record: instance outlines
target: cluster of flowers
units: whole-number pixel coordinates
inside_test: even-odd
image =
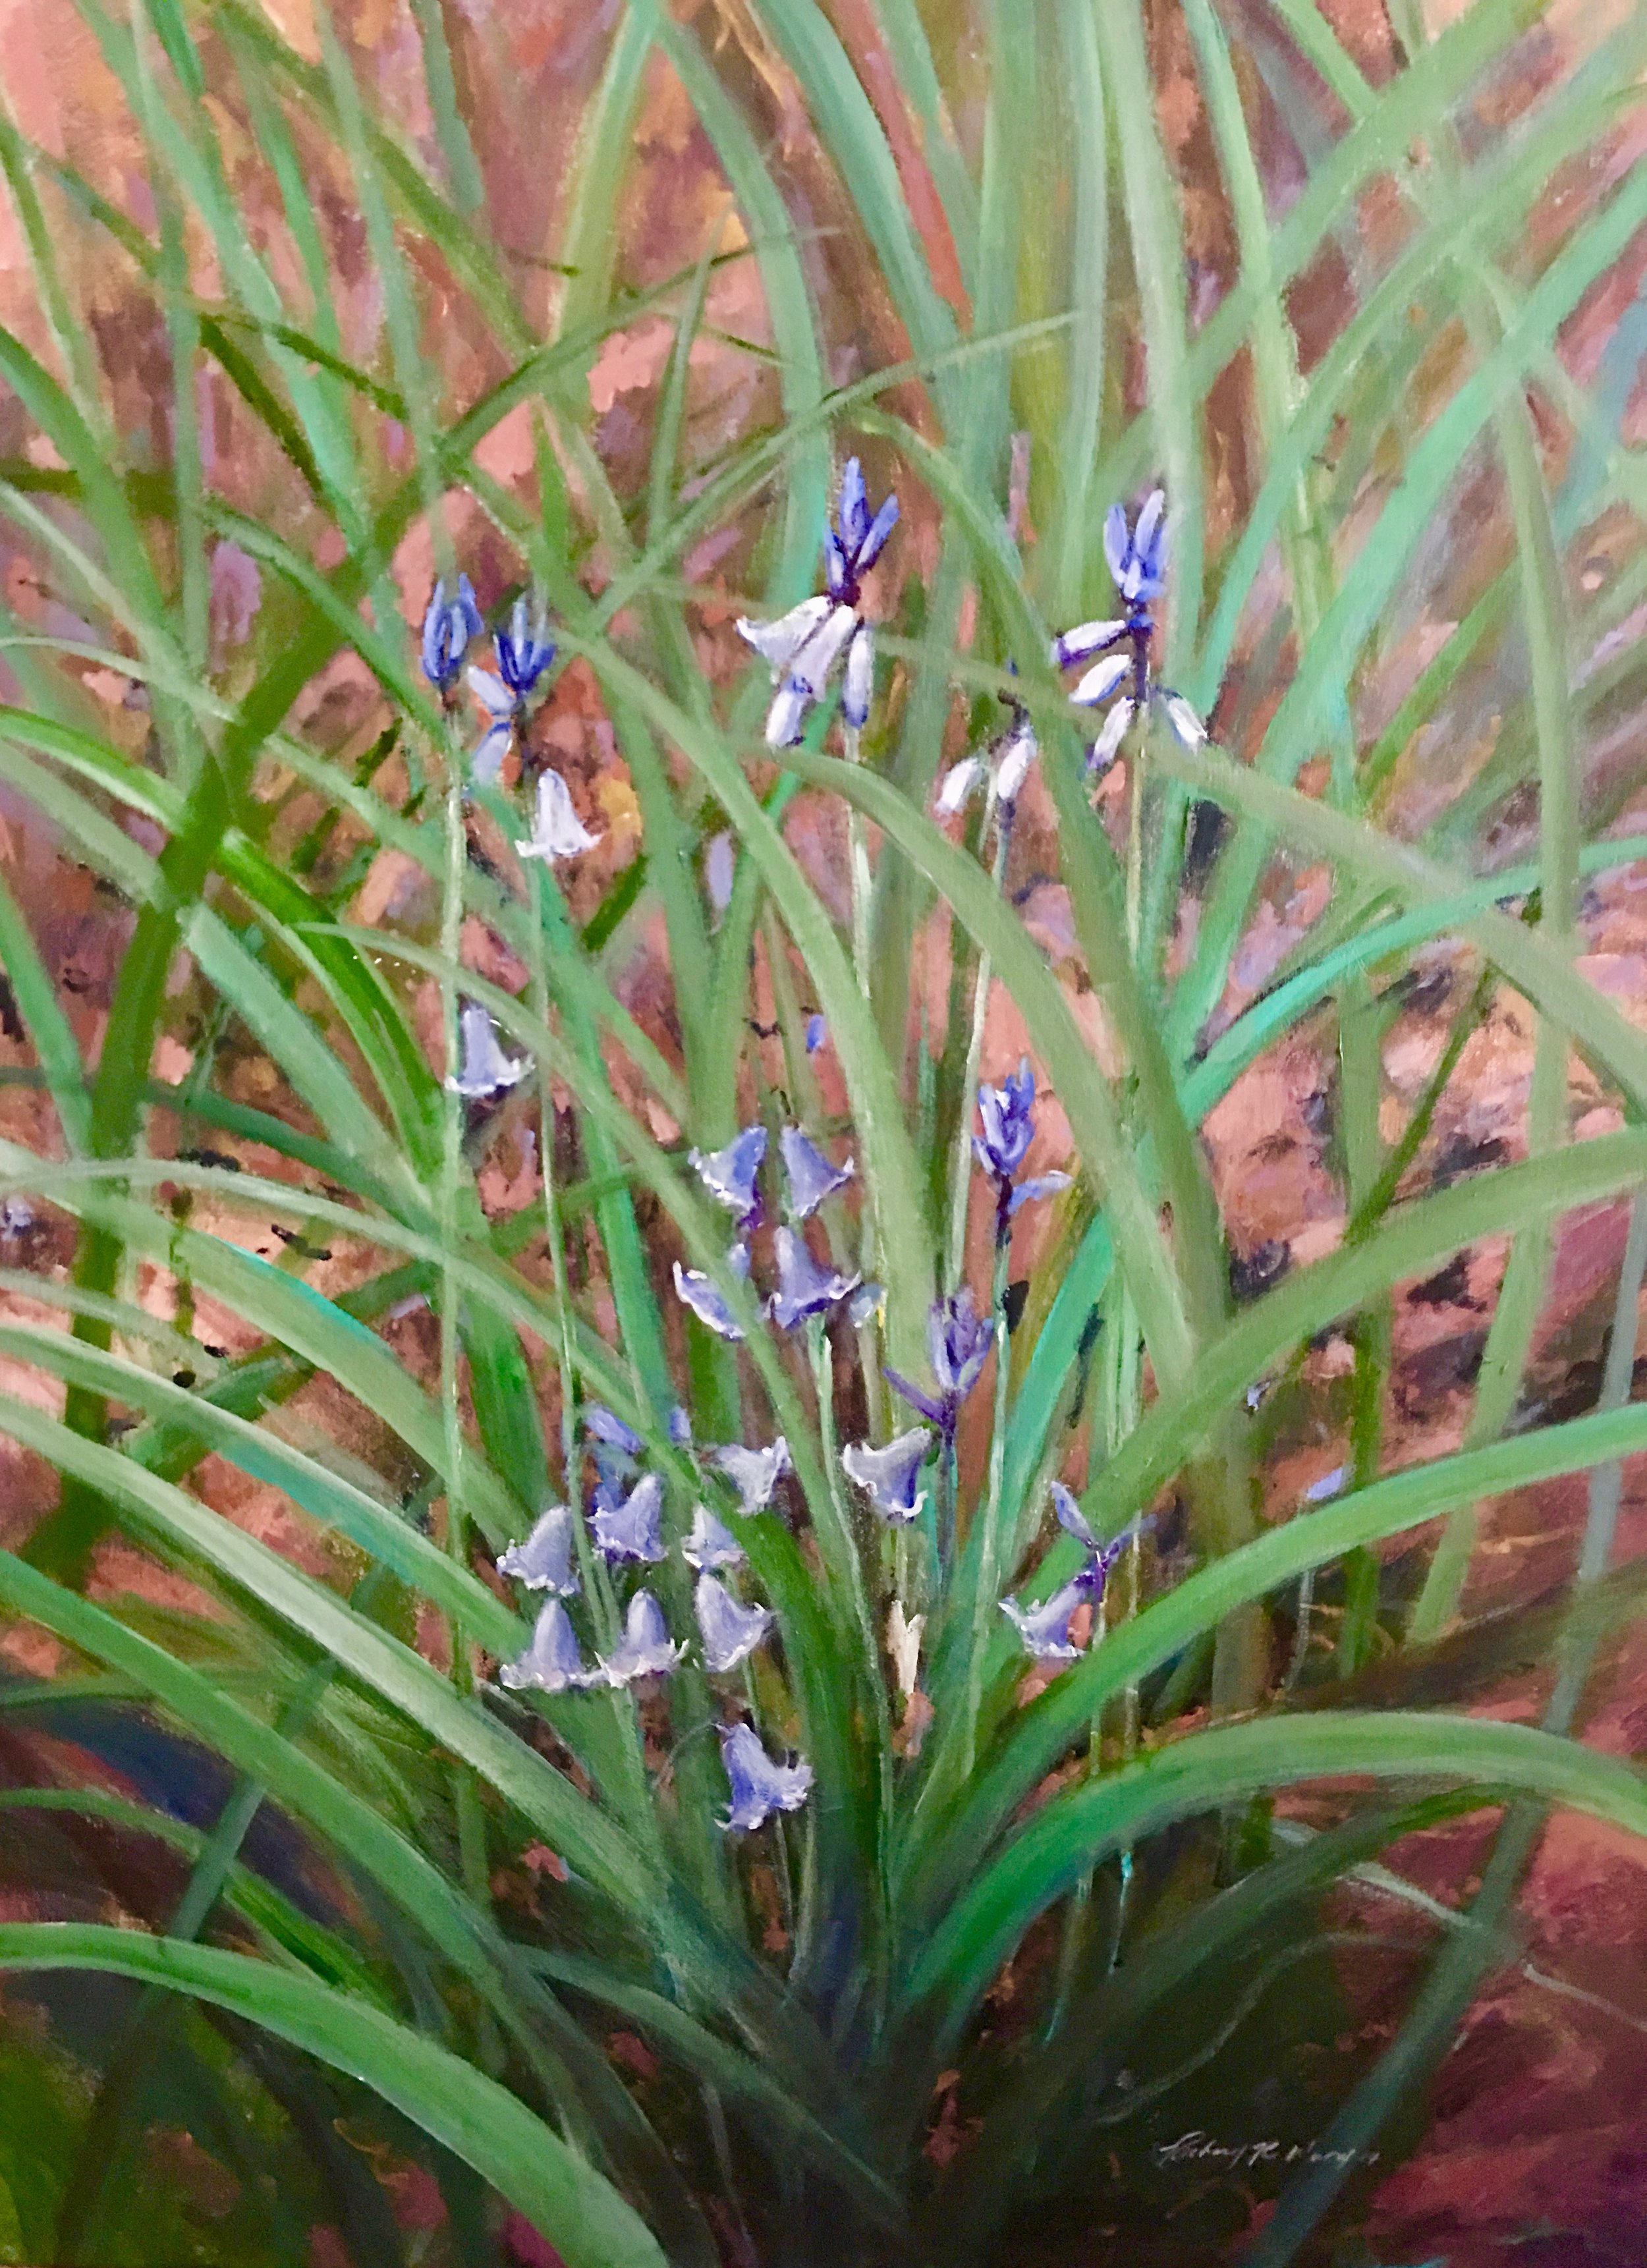
[[[1086,1559],[1075,1576],[1039,1605],[1027,1607],[1013,1597],[1001,1601],[1001,1609],[1018,1630],[1027,1651],[1040,1661],[1075,1660],[1082,1648],[1071,1636],[1071,1624],[1079,1609],[1089,1603],[1095,1623],[1112,1567],[1133,1542],[1154,1523],[1152,1516],[1135,1521],[1107,1543],[1099,1543],[1071,1491],[1056,1482],[1051,1490],[1059,1524],[1081,1545]]]
[[[860,1275],[846,1276],[816,1259],[800,1227],[853,1177],[853,1161],[837,1167],[795,1124],[781,1130],[779,1145],[784,1168],[788,1220],[779,1225],[773,1236],[777,1280],[766,1310],[781,1329],[792,1330],[847,1300],[856,1322],[866,1319],[881,1300],[880,1287],[863,1285]],[[757,1123],[742,1130],[728,1145],[711,1154],[691,1150],[689,1160],[712,1197],[735,1217],[735,1235],[727,1255],[727,1267],[739,1279],[747,1279],[752,1264],[749,1240],[767,1219],[758,1178],[768,1148],[767,1128]],[[742,1342],[746,1334],[713,1280],[704,1272],[676,1263],[673,1275],[677,1295],[707,1328],[728,1342]]]
[[[687,1645],[672,1641],[662,1606],[644,1583],[630,1595],[622,1638],[610,1653],[587,1666],[565,1602],[581,1591],[573,1513],[564,1503],[545,1509],[526,1538],[499,1556],[498,1569],[532,1592],[548,1593],[526,1652],[499,1671],[503,1687],[560,1695],[599,1686],[627,1687],[644,1678],[668,1675],[687,1654]],[[589,1543],[611,1570],[656,1565],[668,1557],[662,1535],[663,1484],[659,1474],[641,1470],[642,1438],[610,1411],[594,1404],[584,1420],[596,1474],[588,1521]],[[742,1602],[721,1578],[747,1557],[735,1534],[708,1505],[700,1501],[679,1554],[697,1574],[694,1603],[703,1667],[718,1675],[737,1669],[765,1638],[774,1620],[771,1609]],[[813,1776],[806,1762],[775,1763],[749,1726],[739,1722],[719,1728],[733,1800],[723,1824],[735,1832],[756,1829],[775,1810],[794,1811],[804,1800]],[[736,1493],[735,1514],[750,1519],[766,1512],[791,1461],[782,1436],[764,1450],[733,1445],[709,1449],[705,1462]],[[678,1410],[669,1427],[677,1447],[690,1447],[690,1428]]]
[[[424,674],[449,709],[460,680],[465,680],[491,721],[469,761],[473,779],[491,784],[526,720],[528,703],[557,656],[543,605],[517,597],[506,624],[492,634],[496,674],[466,663],[467,654],[484,627],[469,577],[459,575],[454,596],[438,580],[425,609],[419,656]],[[509,1057],[499,1046],[492,1020],[484,1007],[467,1002],[460,1012],[461,1062],[447,1081],[452,1091],[472,1101],[488,1101],[519,1082],[530,1070],[529,1061]],[[538,774],[533,830],[513,845],[521,858],[558,864],[594,849],[601,839],[582,826],[564,779],[550,766]]]
[[[1125,610],[1119,615],[1086,622],[1052,638],[1050,650],[1052,665],[1060,672],[1083,667],[1069,697],[1075,706],[1107,710],[1087,755],[1088,771],[1100,773],[1112,764],[1134,718],[1154,705],[1185,747],[1194,749],[1207,741],[1207,730],[1186,698],[1155,681],[1148,657],[1156,630],[1154,603],[1165,590],[1168,534],[1163,490],[1150,493],[1133,522],[1119,503],[1106,516],[1104,541],[1106,563]],[[987,755],[968,755],[946,773],[934,806],[941,816],[954,816],[987,783],[1007,824],[1039,747],[1026,711],[1013,701],[1011,722]]]

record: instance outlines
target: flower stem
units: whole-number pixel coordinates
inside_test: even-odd
[[[1002,1572],[999,1565],[1004,1468],[1010,1366],[1010,1342],[1006,1306],[1010,1265],[1010,1234],[997,1233],[992,1299],[996,1357],[993,1415],[987,1483],[980,1521],[961,1763],[961,1778],[970,1778],[975,1763],[977,1722],[981,1705],[985,1661]]]
[[[962,1085],[963,1105],[952,1175],[947,1282],[958,1283],[964,1271],[966,1233],[973,1163],[971,1105],[982,1050],[993,967],[986,949],[980,954],[975,981],[971,1032]],[[985,833],[999,815],[991,877],[998,893],[1003,882],[1010,839],[1011,806],[999,808],[992,782],[986,811]]]

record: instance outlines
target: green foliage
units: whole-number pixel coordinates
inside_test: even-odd
[[[1,622],[0,780],[29,827],[130,920],[95,1030],[55,968],[33,855],[0,877],[0,963],[29,1059],[9,1067],[0,1192],[73,1259],[0,1270],[0,1431],[62,1496],[0,1569],[0,1610],[58,1664],[0,1683],[0,1819],[72,1902],[0,1926],[0,2259],[308,2258],[321,2224],[360,2262],[506,2264],[523,2216],[572,2268],[1091,2257],[1089,2167],[1120,2133],[1138,2169],[1104,2194],[1116,2226],[1147,2228],[1162,2263],[1241,2257],[1251,2194],[1283,2197],[1260,2248],[1285,2268],[1340,2204],[1342,2183],[1215,2183],[1180,2220],[1148,2153],[1181,2110],[1260,2099],[1256,2070],[1356,2147],[1422,2128],[1422,2088],[1468,2010],[1550,1805],[1647,1834],[1647,1783],[1582,1741],[1584,1685],[1602,1637],[1636,1609],[1635,1569],[1609,1573],[1621,1461],[1647,1452],[1629,1400],[1647,1230],[1623,1256],[1601,1406],[1556,1423],[1520,1406],[1560,1225],[1647,1184],[1647,1040],[1574,962],[1583,885],[1644,852],[1605,830],[1638,783],[1597,784],[1598,740],[1638,695],[1645,472],[1625,429],[1640,312],[1604,339],[1592,386],[1571,338],[1647,223],[1647,173],[1609,171],[1647,20],[1533,76],[1540,0],[1478,0],[1435,37],[1398,9],[1399,65],[1374,86],[1311,0],[1280,0],[1262,43],[1240,10],[1186,0],[1181,55],[1137,0],[756,0],[686,22],[657,0],[617,11],[539,262],[488,208],[486,110],[467,16],[412,0],[427,146],[372,92],[322,0],[313,56],[242,0],[79,0],[151,196],[142,222],[1,117],[0,168],[29,267],[30,321],[0,333],[16,453],[0,463],[0,518],[52,605]],[[641,1441],[668,1554],[643,1572],[677,1640],[700,1636],[680,1550],[700,1502],[734,1523],[772,1633],[733,1670],[548,1688],[506,1677],[543,1596],[497,1572],[558,1498],[572,1507],[582,1655],[612,1656],[635,1584],[591,1548],[591,1404]],[[1338,1248],[1239,1301],[1206,1128],[1269,1051],[1338,1065]],[[1479,1928],[1454,1935],[1385,2062],[1344,2046],[1365,1933],[1327,1928],[1334,1884],[1404,1835],[1506,1806]],[[769,690],[727,634],[814,589],[841,463],[866,459],[905,530],[862,601],[883,631],[874,701],[813,706],[795,746],[758,734]],[[695,1160],[743,1128],[799,1124],[853,1175],[821,1204],[831,1263],[880,1295],[784,1332],[727,1250],[727,1219]],[[1173,545],[1150,677],[1214,725],[1143,705],[1119,742],[1123,767],[1095,784],[1049,641],[1116,605],[1103,515],[1160,481]],[[1493,1239],[1515,1239],[1458,1454],[1394,1455],[1392,1318],[1398,1291]],[[493,631],[541,598],[558,650],[503,732],[502,778],[483,777],[462,681],[418,666],[430,562],[474,572]],[[992,1237],[974,1167],[979,1062],[1019,1027],[1068,1125],[1070,1182]],[[1467,1619],[1479,1511],[1561,1476],[1592,1479],[1579,1587],[1501,1629]],[[1444,1185],[1428,1130],[1478,1022],[1509,987],[1532,1005],[1528,1153]],[[672,78],[722,194],[676,270],[628,276],[637,121]],[[1030,903],[1016,796],[992,785],[958,827],[932,793],[1002,716],[1034,731],[1037,861],[1056,863],[1067,935]],[[1390,1137],[1383,1033],[1438,940],[1468,992],[1416,1115]],[[582,821],[606,838],[586,865],[514,858],[533,801],[587,725],[605,761]],[[939,1435],[912,1519],[891,1528],[850,1483],[839,1448],[903,1430],[896,1388]],[[730,1832],[714,1727],[753,1727],[770,1759],[799,1751],[804,1805]],[[1205,306],[1207,216],[1185,198],[1161,97],[1204,117],[1232,250]],[[1346,1484],[1263,1523],[1266,1460],[1290,1438],[1343,1439]],[[646,447],[590,403],[602,357],[665,332]],[[1313,861],[1331,901],[1254,993],[1239,971],[1278,887]],[[117,335],[82,302],[89,275],[164,342],[152,431],[133,429]],[[1026,1683],[1016,1625],[1085,1569],[1090,1640]],[[945,1408],[927,1321],[971,1256],[978,1374]],[[157,2131],[186,2130],[236,2201],[207,2227],[144,2154]],[[1559,1673],[1540,1728],[1471,1713],[1511,1652]],[[777,1505],[750,1517],[706,1452],[789,1445]],[[453,1089],[466,1007],[521,1073],[474,1107]],[[1491,740],[1474,777],[1412,784],[1433,740]],[[1489,826],[1537,796],[1537,855],[1481,856]],[[1571,1134],[1569,1050],[1622,1123]],[[1274,1800],[1307,1783],[1333,1813],[1300,1847]],[[394,2177],[416,2169],[440,2198],[425,2227],[395,2221]],[[1107,1595],[1050,1484],[1115,1548]],[[1454,519],[1496,511],[1501,556],[1449,548]],[[1620,562],[1599,592],[1577,571],[1604,518]],[[155,1792],[210,1764],[210,1793],[186,1817]],[[203,403],[245,460],[225,479],[203,444]],[[1311,1346],[1341,1336],[1354,1373],[1335,1398]],[[1342,266],[1330,337],[1300,302]],[[1403,226],[1374,244],[1357,211],[1380,198]],[[1193,850],[1215,806],[1227,821],[1209,873]],[[242,637],[218,585],[255,578]]]

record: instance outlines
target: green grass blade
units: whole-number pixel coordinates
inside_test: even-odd
[[[94,1924],[13,1924],[0,1927],[0,1966],[15,1970],[91,1968],[202,1998],[253,2023],[364,2082],[492,2183],[561,2251],[570,2268],[664,2268],[665,2256],[639,2218],[612,2187],[506,2090],[472,2066],[358,1999],[244,1955]]]

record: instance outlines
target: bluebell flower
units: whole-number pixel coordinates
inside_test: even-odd
[[[899,516],[897,498],[890,494],[871,519],[860,462],[853,457],[843,470],[836,521],[825,533],[826,593],[803,601],[773,623],[739,619],[737,630],[772,666],[777,688],[767,718],[764,738],[772,747],[793,746],[801,740],[808,710],[821,697],[838,663],[844,658],[843,715],[847,726],[860,731],[867,721],[872,693],[874,660],[873,631],[861,615],[861,580],[877,559]]]
[[[643,1437],[604,1405],[592,1403],[586,1405],[583,1413],[584,1430],[590,1438],[631,1458],[639,1458],[646,1448]]]
[[[628,1606],[624,1638],[609,1657],[602,1658],[601,1667],[608,1682],[616,1688],[646,1676],[668,1675],[683,1656],[685,1646],[672,1644],[661,1605],[650,1592],[642,1588],[634,1594]]]
[[[574,1630],[559,1597],[550,1599],[539,1612],[529,1646],[521,1657],[499,1668],[499,1683],[512,1690],[528,1689],[556,1694],[586,1688],[602,1681],[602,1671],[588,1669],[583,1663]]]
[[[694,1590],[694,1608],[702,1639],[704,1666],[712,1673],[723,1674],[735,1668],[761,1644],[775,1618],[768,1608],[742,1605],[713,1574],[702,1573]]]
[[[697,1505],[692,1529],[681,1546],[682,1556],[689,1565],[705,1573],[742,1564],[747,1556],[733,1534],[706,1505]]]
[[[1027,711],[1016,699],[1008,703],[1013,714],[1007,730],[985,754],[975,754],[960,761],[946,773],[934,806],[939,816],[950,817],[960,812],[976,792],[986,784],[992,786],[1003,825],[1009,825],[1030,766],[1038,754],[1038,744]]]
[[[925,1425],[913,1428],[877,1449],[867,1444],[850,1444],[840,1451],[840,1462],[849,1479],[867,1493],[877,1514],[893,1525],[907,1525],[918,1517],[926,1501],[926,1492],[919,1489],[919,1476],[933,1445],[934,1434]]]
[[[610,1565],[624,1562],[654,1564],[665,1557],[660,1528],[663,1495],[661,1480],[654,1473],[643,1476],[625,1498],[615,1500],[605,1486],[596,1490],[591,1528],[596,1547]]]
[[[1041,1605],[1024,1607],[1013,1597],[1001,1600],[1001,1608],[1017,1628],[1026,1650],[1038,1660],[1072,1660],[1082,1651],[1070,1638],[1070,1624],[1078,1608],[1093,1600],[1095,1583],[1090,1570],[1084,1570]]]
[[[569,1506],[557,1503],[543,1512],[525,1540],[508,1548],[497,1558],[498,1572],[534,1590],[548,1590],[563,1598],[577,1594],[580,1581],[572,1566],[573,1521]]]
[[[667,1431],[671,1445],[678,1448],[689,1448],[691,1445],[693,1437],[690,1414],[683,1406],[676,1405],[670,1410],[667,1422]]]
[[[513,1086],[528,1074],[531,1059],[506,1057],[499,1045],[491,1015],[483,1005],[464,1002],[460,1010],[461,1068],[445,1082],[448,1090],[468,1100],[489,1100]]]
[[[460,676],[468,646],[482,628],[482,620],[468,576],[459,575],[456,597],[448,602],[444,580],[437,580],[424,616],[421,640],[421,666],[429,682],[445,696]]]
[[[580,820],[565,782],[556,770],[546,768],[538,777],[534,824],[529,837],[515,839],[514,848],[520,858],[542,859],[551,865],[582,854],[596,846],[603,838],[588,831]]]
[[[787,1183],[788,1205],[793,1219],[803,1221],[851,1179],[854,1169],[852,1159],[838,1168],[797,1126],[785,1126],[780,1135],[780,1150]]]
[[[736,1443],[716,1447],[710,1454],[711,1463],[730,1481],[741,1498],[738,1510],[743,1516],[753,1516],[764,1511],[771,1503],[779,1480],[793,1469],[786,1438],[780,1434],[768,1448],[755,1449]]]
[[[823,1314],[854,1291],[860,1278],[855,1274],[850,1279],[816,1262],[803,1238],[785,1226],[776,1231],[779,1287],[768,1303],[769,1312],[780,1327],[788,1331],[809,1318]]]
[[[672,1268],[676,1295],[707,1328],[731,1344],[743,1341],[746,1333],[735,1318],[726,1299],[705,1271],[687,1269],[677,1260]],[[733,1247],[734,1254],[743,1252],[742,1247]]]
[[[813,1055],[819,1051],[827,1041],[827,1026],[825,1019],[821,1013],[814,1012],[808,1018],[805,1028],[805,1044],[807,1054]]]
[[[766,1152],[768,1139],[765,1125],[756,1123],[741,1130],[732,1142],[714,1153],[704,1153],[694,1148],[689,1152],[689,1160],[713,1197],[734,1215],[742,1231],[758,1226],[761,1210],[757,1175]]]
[[[803,1805],[813,1781],[812,1767],[802,1759],[792,1764],[777,1764],[768,1756],[756,1732],[745,1723],[718,1727],[724,1766],[730,1784],[731,1807],[720,1823],[730,1832],[750,1832],[759,1828],[775,1812],[794,1812]]]

